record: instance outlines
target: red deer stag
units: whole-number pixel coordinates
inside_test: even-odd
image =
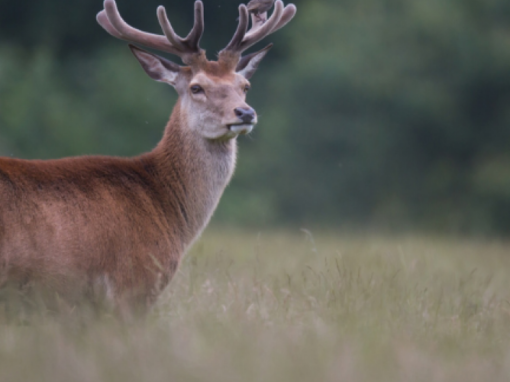
[[[97,20],[106,31],[117,38],[178,56],[187,66],[181,66],[130,44],[131,50],[149,76],[154,80],[172,85],[179,96],[160,142],[151,152],[132,158],[92,156],[43,161],[0,158],[0,284],[37,285],[55,292],[61,296],[75,298],[90,295],[95,298],[99,289],[116,308],[145,309],[150,306],[175,273],[182,256],[208,223],[234,170],[236,159],[236,136],[250,132],[257,121],[256,112],[244,101],[250,85],[248,81],[271,46],[242,57],[242,52],[288,23],[295,16],[296,8],[291,4],[286,7],[278,0],[271,16],[266,20],[252,19],[252,27],[248,31],[249,15],[245,4],[239,7],[239,24],[231,42],[219,54],[218,61],[208,61],[204,51],[199,46],[204,27],[202,1],[196,1],[194,26],[186,38],[179,37],[174,31],[162,6],[157,9],[157,17],[165,35],[157,35],[141,31],[130,26],[121,18],[114,0],[106,0]]]

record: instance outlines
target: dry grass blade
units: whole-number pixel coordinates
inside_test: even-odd
[[[310,233],[253,235],[229,230],[228,234],[207,234],[187,258],[157,307],[145,321],[119,323],[106,312],[95,316],[64,307],[58,316],[41,309],[15,316],[5,304],[0,304],[0,381],[42,380],[109,381],[300,381],[464,381],[505,381],[510,372],[507,360],[510,353],[510,293],[508,244],[413,237],[388,238],[373,236],[356,238],[314,233],[313,252],[310,246]]]

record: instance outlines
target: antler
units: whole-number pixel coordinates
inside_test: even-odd
[[[198,46],[204,30],[204,22],[203,3],[199,0],[195,1],[195,16],[194,25],[187,37],[182,38],[175,33],[168,19],[165,8],[162,6],[157,7],[157,16],[164,35],[158,35],[142,31],[132,27],[125,22],[120,15],[115,0],[104,0],[104,10],[98,13],[96,18],[99,24],[109,33],[115,37],[132,43],[136,43],[146,47],[170,53],[179,56],[186,64],[192,55],[201,54],[202,49]]]
[[[275,4],[275,8],[270,18],[264,22],[265,17],[262,18],[252,15],[252,25],[251,30],[247,31],[249,20],[249,14],[246,6],[242,3],[239,7],[239,22],[238,27],[231,41],[222,52],[231,52],[239,54],[246,50],[267,36],[273,33],[284,26],[293,18],[296,13],[296,5],[290,4],[284,7],[282,0],[277,0]]]

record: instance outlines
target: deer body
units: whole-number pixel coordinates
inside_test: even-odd
[[[289,21],[296,10],[285,11],[280,1],[273,16],[258,28],[254,21],[253,35],[246,34],[247,8],[240,6],[240,25],[231,43],[221,53],[218,62],[209,62],[198,45],[203,27],[202,3],[198,0],[195,7],[195,27],[185,40],[174,34],[163,10],[157,10],[166,37],[147,34],[127,26],[119,16],[114,0],[105,0],[105,10],[98,15],[99,23],[114,36],[131,41],[179,55],[189,67],[181,67],[165,59],[132,46],[132,51],[150,77],[173,86],[180,96],[160,142],[151,152],[132,158],[96,156],[43,161],[0,158],[0,286],[5,283],[23,285],[35,283],[71,299],[100,292],[118,307],[148,307],[173,276],[184,253],[207,225],[234,170],[237,150],[236,136],[250,132],[257,120],[255,112],[244,102],[248,81],[269,48],[242,58],[240,52]]]
[[[79,295],[96,288],[127,300],[128,305],[150,303],[160,290],[166,285],[177,268],[182,255],[205,227],[234,171],[236,152],[236,141],[214,142],[198,139],[179,123],[180,109],[178,104],[167,127],[163,141],[151,152],[135,158],[87,157],[45,161],[31,161],[0,158],[0,229],[0,273],[3,279],[17,282],[36,281],[63,294]]]

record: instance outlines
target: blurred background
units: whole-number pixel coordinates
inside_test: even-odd
[[[269,40],[276,44],[255,75],[248,101],[259,112],[260,122],[251,137],[241,137],[238,168],[214,218],[215,223],[254,226],[341,227],[390,231],[412,230],[474,235],[510,235],[510,1],[501,0],[295,0],[299,13],[292,23],[254,48],[262,48]],[[27,158],[55,158],[72,155],[99,154],[129,156],[150,150],[158,141],[177,97],[172,88],[148,79],[124,43],[108,35],[94,20],[102,1],[36,0],[0,1],[0,155]],[[155,8],[163,2],[178,33],[187,34],[193,22],[193,0],[118,0],[119,10],[129,24],[160,34]],[[227,44],[235,29],[239,0],[205,0],[206,32],[201,44],[211,59]]]

